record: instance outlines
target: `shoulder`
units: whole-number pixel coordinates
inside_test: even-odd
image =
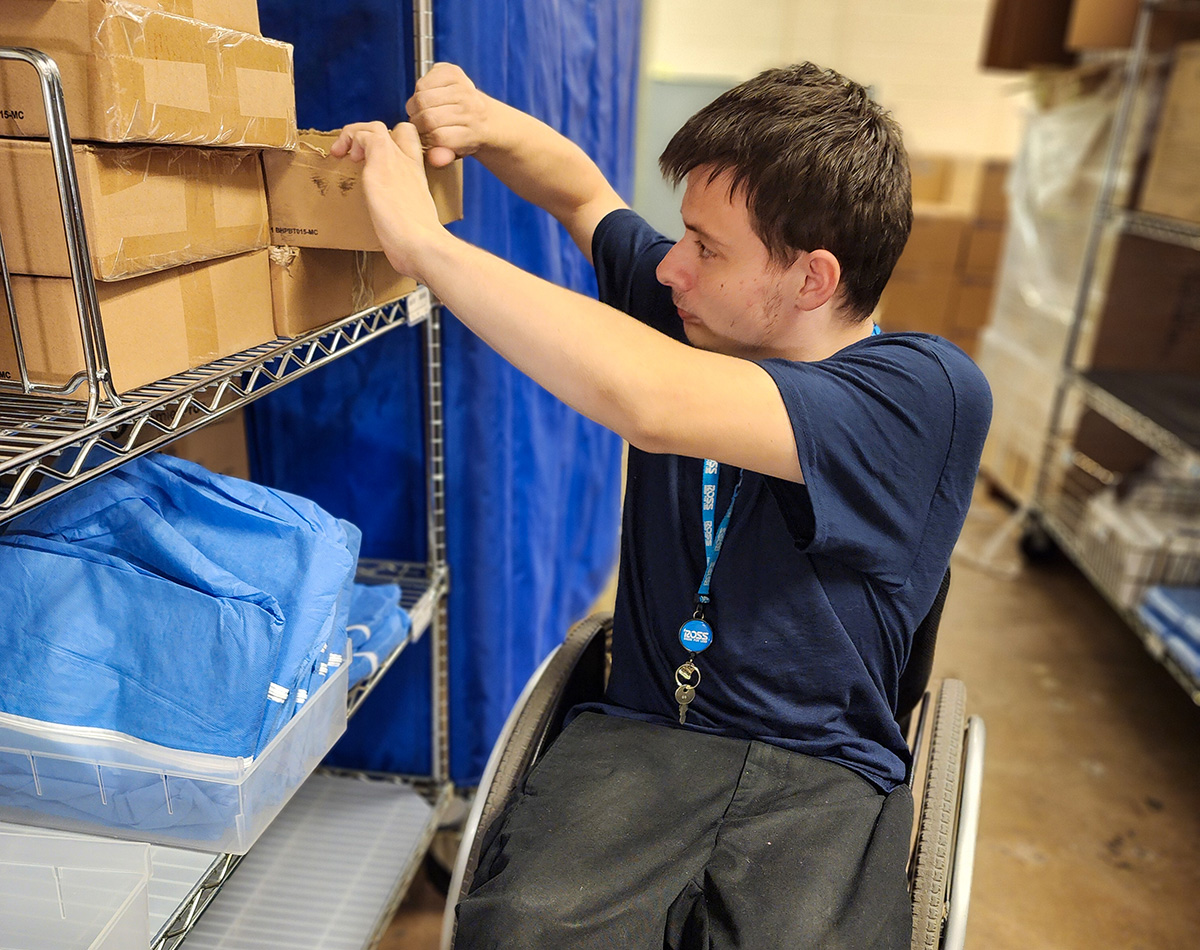
[[[810,363],[771,361],[784,370],[825,374],[866,381],[878,384],[888,380],[913,382],[931,386],[945,385],[966,395],[990,397],[990,390],[986,379],[972,359],[956,345],[943,338],[929,334],[909,332],[896,332],[879,334],[851,345],[826,359]]]
[[[660,246],[664,255],[673,243],[669,238],[661,234],[632,209],[620,208],[609,212],[596,226],[592,239],[593,260],[616,255],[640,254]]]
[[[822,361],[798,362],[773,359],[759,363],[772,376],[784,396],[785,404],[806,404],[810,412],[867,409],[878,419],[879,414],[926,421],[940,425],[979,427],[986,430],[991,418],[991,393],[985,376],[966,353],[945,339],[928,334],[901,332],[880,334],[851,345]]]

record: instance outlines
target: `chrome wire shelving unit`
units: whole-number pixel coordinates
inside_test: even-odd
[[[289,834],[311,834],[310,825],[322,826],[339,786],[360,799],[366,781],[398,813],[377,878],[384,883],[376,906],[354,910],[365,948],[378,941],[422,861],[454,792],[449,776],[447,672],[449,575],[446,550],[444,436],[440,306],[422,286],[403,299],[357,313],[295,338],[278,339],[126,393],[114,390],[82,214],[60,78],[54,61],[37,50],[0,48],[0,60],[23,61],[37,72],[42,91],[76,301],[83,367],[65,382],[40,382],[27,366],[11,278],[0,233],[0,303],[7,314],[16,356],[16,372],[0,373],[0,523],[210,423],[399,327],[416,327],[423,335],[427,518],[427,558],[422,562],[363,559],[357,577],[362,583],[397,583],[412,623],[409,635],[347,696],[348,714],[353,716],[410,644],[431,636],[431,752],[430,775],[401,776],[317,770],[318,793],[305,784],[248,855],[204,854],[154,846],[149,890],[152,928],[150,950],[173,950],[185,944],[208,908],[220,909],[222,895],[238,867],[263,866],[266,852],[291,853]],[[431,0],[413,0],[417,74],[433,65],[433,17]],[[284,910],[259,906],[238,907],[238,918],[279,916]],[[285,877],[296,862],[276,858],[269,873]],[[339,821],[353,810],[337,808]],[[311,910],[320,914],[327,905],[317,903]]]
[[[1107,320],[1137,321],[1137,312],[1115,312],[1104,307],[1120,240],[1131,237],[1172,248],[1200,252],[1200,224],[1131,209],[1132,170],[1149,143],[1159,111],[1153,104],[1172,56],[1156,48],[1156,26],[1167,16],[1200,38],[1200,0],[1141,0],[1131,49],[1124,61],[1124,79],[1111,131],[1102,179],[1093,213],[1033,497],[1026,510],[1022,545],[1028,554],[1041,554],[1053,543],[1080,569],[1196,704],[1200,704],[1200,677],[1177,662],[1163,638],[1140,618],[1137,608],[1144,590],[1152,584],[1194,584],[1193,567],[1200,568],[1200,542],[1193,547],[1192,529],[1163,518],[1128,529],[1112,513],[1137,480],[1086,455],[1077,441],[1086,417],[1092,413],[1188,478],[1200,480],[1200,365],[1191,373],[1090,366],[1093,347]]]
[[[220,418],[283,385],[363,345],[383,332],[425,320],[430,310],[427,290],[421,288],[403,300],[349,317],[298,338],[273,341],[121,395],[121,404],[90,417],[86,402],[67,398],[0,392],[0,521],[6,520],[84,482]]]

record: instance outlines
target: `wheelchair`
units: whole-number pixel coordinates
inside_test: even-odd
[[[913,914],[912,950],[961,950],[964,943],[978,823],[985,739],[985,726],[980,716],[967,717],[965,685],[956,679],[942,681],[935,704],[928,688],[938,627],[949,584],[948,570],[932,608],[914,635],[913,651],[901,678],[897,721],[910,740],[913,764],[908,780],[918,806],[908,868]],[[574,624],[564,641],[534,672],[515,704],[492,751],[469,811],[450,882],[442,927],[441,950],[453,950],[457,901],[468,893],[490,826],[522,787],[524,779],[562,729],[566,715],[577,704],[601,699],[607,675],[611,614],[597,614]]]

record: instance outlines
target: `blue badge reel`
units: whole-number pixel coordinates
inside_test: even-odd
[[[708,623],[701,619],[695,618],[684,623],[679,630],[679,639],[683,648],[692,653],[700,653],[712,644],[713,632]]]

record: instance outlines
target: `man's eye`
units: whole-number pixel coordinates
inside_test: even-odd
[[[713,252],[707,248],[703,241],[697,240],[697,245],[700,257],[703,258],[710,258],[713,256]]]

